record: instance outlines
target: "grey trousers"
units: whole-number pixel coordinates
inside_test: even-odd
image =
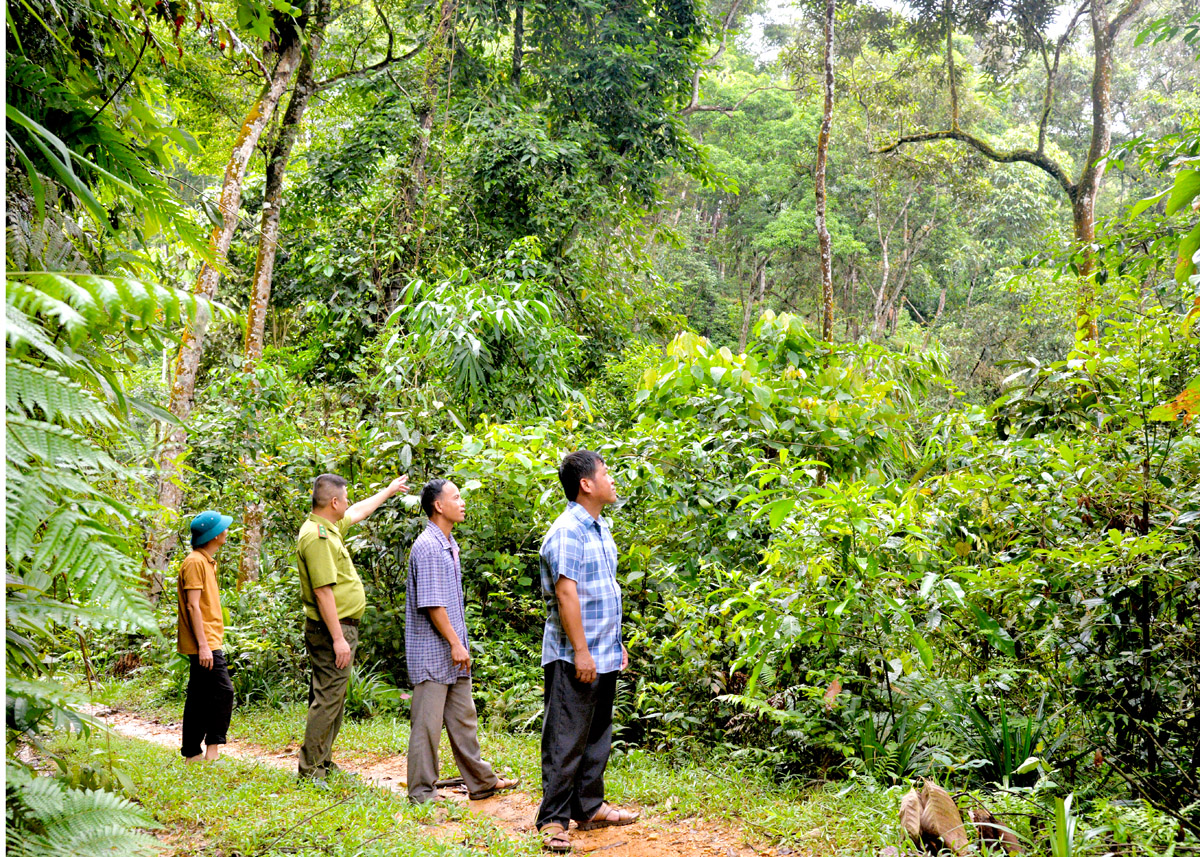
[[[411,729],[407,755],[407,782],[409,799],[419,804],[435,798],[439,767],[437,756],[443,723],[446,729],[458,769],[470,793],[478,793],[495,787],[497,779],[490,764],[482,760],[477,734],[478,718],[473,700],[471,678],[463,677],[451,686],[427,680],[416,684],[411,698]]]
[[[332,747],[342,724],[345,700],[358,639],[358,627],[342,623],[341,631],[352,652],[351,664],[344,669],[337,669],[332,637],[323,623],[308,619],[306,623],[305,641],[311,669],[308,709],[304,739],[299,754],[299,776],[323,779],[331,771],[339,769],[332,761]]]

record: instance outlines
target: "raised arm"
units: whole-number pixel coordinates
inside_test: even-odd
[[[358,502],[348,508],[345,515],[353,525],[358,523],[366,518],[388,499],[397,494],[407,493],[407,476],[400,476],[395,479],[384,489],[374,495]]]

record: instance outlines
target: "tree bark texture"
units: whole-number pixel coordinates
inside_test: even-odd
[[[224,263],[238,223],[244,178],[249,161],[300,60],[300,43],[292,30],[280,49],[274,70],[244,118],[225,172],[220,200],[223,223],[214,228],[210,238],[210,251],[216,264],[203,263],[193,292],[207,299],[214,298],[220,277],[219,265]],[[162,575],[178,538],[173,519],[179,513],[183,497],[180,464],[186,450],[186,428],[173,425],[169,430],[159,457],[158,502],[162,513],[172,519],[150,531],[147,538],[146,574],[148,594],[155,601],[162,588]],[[175,363],[168,410],[181,422],[186,422],[193,409],[196,379],[204,348],[205,320],[199,319],[184,329]]]
[[[830,343],[833,338],[832,244],[826,221],[826,171],[832,119],[834,88],[833,59],[833,37],[835,0],[826,0],[824,28],[824,109],[818,138],[815,174],[815,191],[816,227],[818,235],[822,290],[822,338]]]
[[[454,50],[455,24],[458,0],[441,0],[435,31],[430,41],[423,81],[423,97],[418,116],[420,130],[412,161],[413,182],[410,199],[410,216],[415,213],[419,199],[426,186],[425,168],[437,106],[437,91],[443,72],[449,66]]]
[[[318,88],[315,74],[331,9],[330,0],[319,0],[305,31],[306,40],[295,82],[277,137],[268,158],[260,230],[259,244],[248,309],[242,368],[252,393],[257,391],[256,370],[262,356],[265,337],[265,321],[273,283],[273,272],[279,245],[279,230],[284,194],[284,179],[291,153],[311,98]],[[255,496],[245,506],[243,512],[243,534],[237,581],[239,587],[259,577],[264,503]],[[257,494],[257,482],[252,461],[251,488]],[[256,429],[253,424],[247,429],[248,440],[254,436]]]
[[[512,66],[511,81],[514,88],[520,88],[524,48],[524,19],[525,5],[524,0],[517,0],[514,17]]]

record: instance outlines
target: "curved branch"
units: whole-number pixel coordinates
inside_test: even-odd
[[[716,51],[707,59],[698,64],[692,74],[692,94],[688,105],[680,115],[685,116],[695,112],[705,112],[711,110],[722,112],[727,112],[725,108],[709,108],[700,105],[699,100],[700,81],[704,69],[715,66],[726,50],[728,36],[732,29],[734,19],[743,0],[734,0],[721,25],[721,41]]]
[[[380,61],[369,66],[340,73],[317,83],[315,88],[319,91],[323,90],[334,84],[347,79],[366,76],[378,71],[384,70],[395,64],[407,61],[421,52],[426,47],[427,43],[423,41],[416,47],[402,55],[396,56],[389,55]]]
[[[800,92],[804,89],[800,87],[793,88],[770,86],[761,86],[750,90],[732,106],[712,105],[702,105],[694,103],[685,108],[678,115],[685,117],[700,112],[718,112],[728,115],[739,110],[746,101],[753,95],[762,91]]]
[[[1108,25],[1108,34],[1110,39],[1114,39],[1134,15],[1138,13],[1145,4],[1147,0],[1130,0],[1125,6]]]
[[[1077,192],[1077,186],[1070,178],[1064,168],[1044,153],[1027,149],[1017,149],[1006,152],[998,151],[986,142],[960,129],[944,130],[902,136],[895,141],[877,150],[873,150],[871,154],[885,154],[895,151],[904,145],[942,140],[955,140],[969,145],[990,160],[999,163],[1012,163],[1019,162],[1028,163],[1042,170],[1053,178],[1073,201]]]
[[[393,64],[406,61],[417,55],[427,44],[423,41],[410,51],[400,56],[394,56],[395,34],[386,16],[376,1],[374,6],[377,13],[387,34],[387,47],[385,57],[380,61],[369,66],[340,73],[315,84],[316,91],[322,90],[342,80],[369,75],[374,72],[384,70]]]
[[[147,27],[142,47],[134,64],[125,77],[96,111],[86,120],[85,125],[90,125],[106,108],[129,82],[136,71],[142,60],[146,49],[152,37],[149,27]]]

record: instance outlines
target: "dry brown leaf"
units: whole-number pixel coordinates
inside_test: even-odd
[[[913,788],[901,798],[899,813],[901,825],[917,845],[922,845],[921,830],[922,805],[919,793]]]
[[[1015,834],[1011,831],[1001,826],[994,816],[983,806],[970,810],[970,816],[979,833],[980,841],[988,846],[992,851],[997,852],[1002,848],[1010,855],[1017,855],[1022,853],[1023,849]]]
[[[829,685],[823,697],[826,711],[832,711],[838,695],[842,689],[842,683],[836,677]]]
[[[961,855],[968,850],[969,844],[960,812],[948,792],[927,778],[921,795],[924,806],[921,817],[921,831],[928,835],[939,837],[947,847],[955,853]]]

